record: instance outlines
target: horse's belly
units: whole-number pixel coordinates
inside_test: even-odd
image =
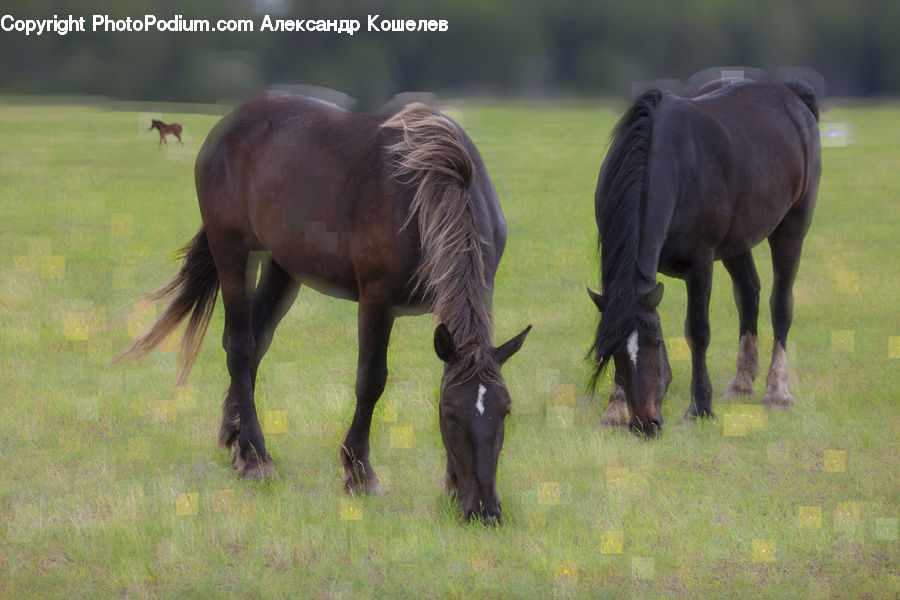
[[[342,282],[338,283],[313,275],[307,274],[303,274],[297,278],[302,284],[322,294],[336,298],[357,301],[359,300],[359,293],[358,288],[354,285],[346,285]]]
[[[290,247],[274,246],[270,250],[272,258],[281,268],[299,282],[322,293],[336,297],[357,300],[359,293],[350,260],[335,248],[331,248],[327,245],[299,243]]]

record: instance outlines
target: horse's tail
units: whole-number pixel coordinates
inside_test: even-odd
[[[811,85],[804,81],[797,79],[791,79],[784,84],[795,93],[811,111],[817,122],[819,119],[820,113],[815,91]]]
[[[477,302],[467,319],[461,319],[462,312],[453,309],[462,298],[482,298],[487,290],[481,245],[484,241],[479,231],[474,207],[468,193],[476,168],[466,143],[465,135],[457,124],[437,111],[418,102],[406,107],[387,120],[381,127],[400,130],[400,139],[386,147],[396,160],[394,176],[399,182],[417,186],[405,226],[417,216],[423,258],[413,280],[413,291],[420,291],[431,300],[433,312],[443,320],[457,339],[466,339],[470,326],[490,331],[490,315]]]
[[[607,304],[601,315],[593,345],[589,353],[596,365],[590,385],[593,389],[615,350],[637,327],[635,310],[638,302],[637,277],[637,262],[641,213],[645,194],[645,184],[654,114],[665,92],[654,89],[641,94],[619,121],[613,130],[611,146],[601,169],[595,199],[601,257],[601,281]]]
[[[184,261],[177,275],[168,283],[158,290],[147,295],[144,300],[156,302],[172,295],[172,300],[150,329],[119,356],[118,360],[125,358],[139,359],[147,355],[172,333],[179,324],[190,315],[179,349],[179,383],[185,382],[196,358],[212,316],[219,288],[219,278],[208,243],[205,228],[201,227],[193,239],[177,253]]]

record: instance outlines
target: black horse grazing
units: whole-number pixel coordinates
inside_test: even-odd
[[[448,456],[446,482],[467,517],[479,516],[486,522],[500,522],[501,510],[495,480],[510,395],[499,368],[521,347],[530,327],[498,348],[493,346],[492,311],[493,279],[505,245],[506,225],[497,196],[477,148],[456,123],[423,105],[411,105],[392,116],[350,113],[314,99],[268,98],[248,102],[223,119],[209,135],[197,158],[195,176],[203,227],[182,251],[185,261],[176,277],[150,298],[174,298],[152,328],[125,353],[139,357],[149,352],[190,315],[181,346],[181,378],[186,377],[198,350],[220,287],[225,307],[224,345],[231,384],[224,405],[218,445],[226,452],[233,448],[233,467],[243,477],[256,480],[277,475],[267,451],[253,401],[257,369],[272,340],[275,328],[290,308],[302,283],[328,295],[357,301],[359,345],[355,413],[340,450],[347,492],[380,492],[379,480],[370,464],[369,435],[374,407],[384,389],[387,376],[386,354],[395,315],[433,311],[441,321],[434,334],[435,350],[445,364],[439,403],[439,425]]]
[[[158,144],[158,149],[164,142],[167,147],[166,136],[170,134],[175,136],[178,139],[179,147],[183,146],[182,145],[181,135],[182,127],[179,123],[166,124],[161,121],[156,120],[152,120],[148,131],[153,130],[155,127],[157,129],[160,137]]]
[[[615,365],[615,381],[609,407],[600,424],[630,425],[633,431],[655,434],[663,424],[659,406],[672,378],[657,309],[663,291],[655,276],[657,272],[686,280],[688,305],[685,331],[692,353],[691,404],[684,418],[711,417],[712,388],[706,366],[706,352],[710,337],[708,314],[713,262],[721,259],[733,280],[734,295],[740,315],[737,373],[726,389],[726,397],[751,395],[758,370],[757,324],[760,284],[750,249],[767,237],[771,250],[774,280],[770,303],[774,335],[774,348],[763,401],[766,405],[787,408],[795,401],[788,388],[788,371],[785,350],[793,303],[792,288],[799,264],[802,243],[811,221],[821,169],[817,103],[812,89],[800,82],[778,83],[725,80],[708,84],[688,100],[655,89],[640,96],[617,124],[610,150],[601,169],[595,199],[600,242],[603,296],[589,291],[601,314],[592,352],[596,367],[593,386],[611,358]]]

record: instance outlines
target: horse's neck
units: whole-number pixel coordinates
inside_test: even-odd
[[[637,278],[637,286],[639,291],[650,291],[656,284],[656,278],[662,249],[665,242],[671,221],[674,214],[674,203],[669,194],[651,194],[646,198],[637,234],[639,238],[636,264]]]

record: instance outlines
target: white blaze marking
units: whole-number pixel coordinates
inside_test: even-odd
[[[478,395],[475,406],[479,413],[479,415],[483,415],[485,410],[483,400],[486,392],[486,388],[479,382],[478,391]]]
[[[634,365],[637,366],[638,344],[638,332],[636,329],[629,337],[627,341],[627,350],[629,354],[631,360]]]

